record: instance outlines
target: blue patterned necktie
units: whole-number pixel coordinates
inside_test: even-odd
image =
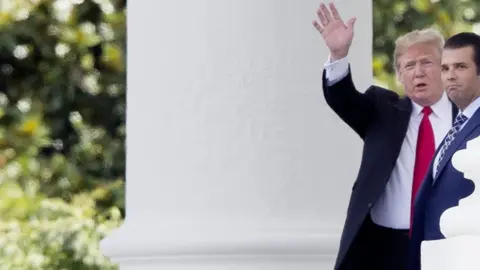
[[[438,172],[439,167],[444,156],[446,151],[460,130],[462,126],[468,119],[469,118],[460,113],[456,117],[452,127],[448,133],[440,151],[440,154],[436,168],[437,172]]]

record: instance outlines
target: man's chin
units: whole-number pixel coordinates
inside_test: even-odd
[[[416,103],[422,106],[428,106],[432,105],[438,101],[441,97],[441,95],[437,95],[431,91],[416,91],[411,99]]]
[[[455,100],[459,97],[458,92],[459,91],[453,90],[447,90],[446,93],[447,91],[447,95],[451,100]]]
[[[433,95],[432,94],[430,91],[424,90],[419,90],[414,93],[415,98],[421,100],[431,99]]]

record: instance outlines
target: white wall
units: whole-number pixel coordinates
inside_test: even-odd
[[[317,0],[245,0],[241,1],[207,0],[182,1],[174,0],[135,0],[128,3],[127,191],[127,218],[125,224],[102,244],[106,254],[118,262],[136,257],[153,257],[152,268],[142,261],[130,261],[133,268],[159,269],[228,269],[256,269],[332,269],[350,192],[360,162],[361,140],[326,106],[321,89],[321,74],[328,52],[320,35],[310,23],[316,16]],[[371,2],[366,0],[354,1],[335,1],[343,17],[357,16],[356,32],[350,56],[355,82],[363,91],[372,83],[371,62]],[[194,256],[189,259],[177,259],[180,255]],[[293,256],[289,263],[284,262],[286,255]],[[125,261],[121,269],[130,269]]]

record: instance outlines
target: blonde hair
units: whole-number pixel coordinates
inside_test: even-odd
[[[428,29],[416,30],[412,31],[401,36],[397,38],[395,42],[394,59],[394,68],[397,74],[399,70],[400,66],[399,59],[411,46],[418,44],[428,44],[432,45],[436,47],[441,54],[445,43],[444,37],[436,30],[432,28],[426,28]]]

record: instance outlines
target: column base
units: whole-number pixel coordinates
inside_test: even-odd
[[[117,260],[121,270],[157,270],[161,269],[176,270],[269,270],[332,270],[335,262],[335,256],[331,255],[307,255],[303,256],[299,255],[290,256],[286,255],[280,255],[276,256],[270,255],[248,256],[244,255],[234,256],[227,256],[223,255],[217,256],[206,256],[186,257],[182,256],[169,258],[160,256],[147,258],[133,258],[121,260]]]
[[[274,232],[240,232],[224,233],[225,230],[215,233],[193,231],[181,233],[177,230],[170,234],[166,234],[161,230],[148,234],[143,231],[127,230],[125,225],[115,231],[108,237],[101,242],[102,251],[107,256],[123,270],[151,270],[155,269],[182,270],[275,270],[333,270],[340,236],[326,233],[298,232],[289,231],[288,233]]]

